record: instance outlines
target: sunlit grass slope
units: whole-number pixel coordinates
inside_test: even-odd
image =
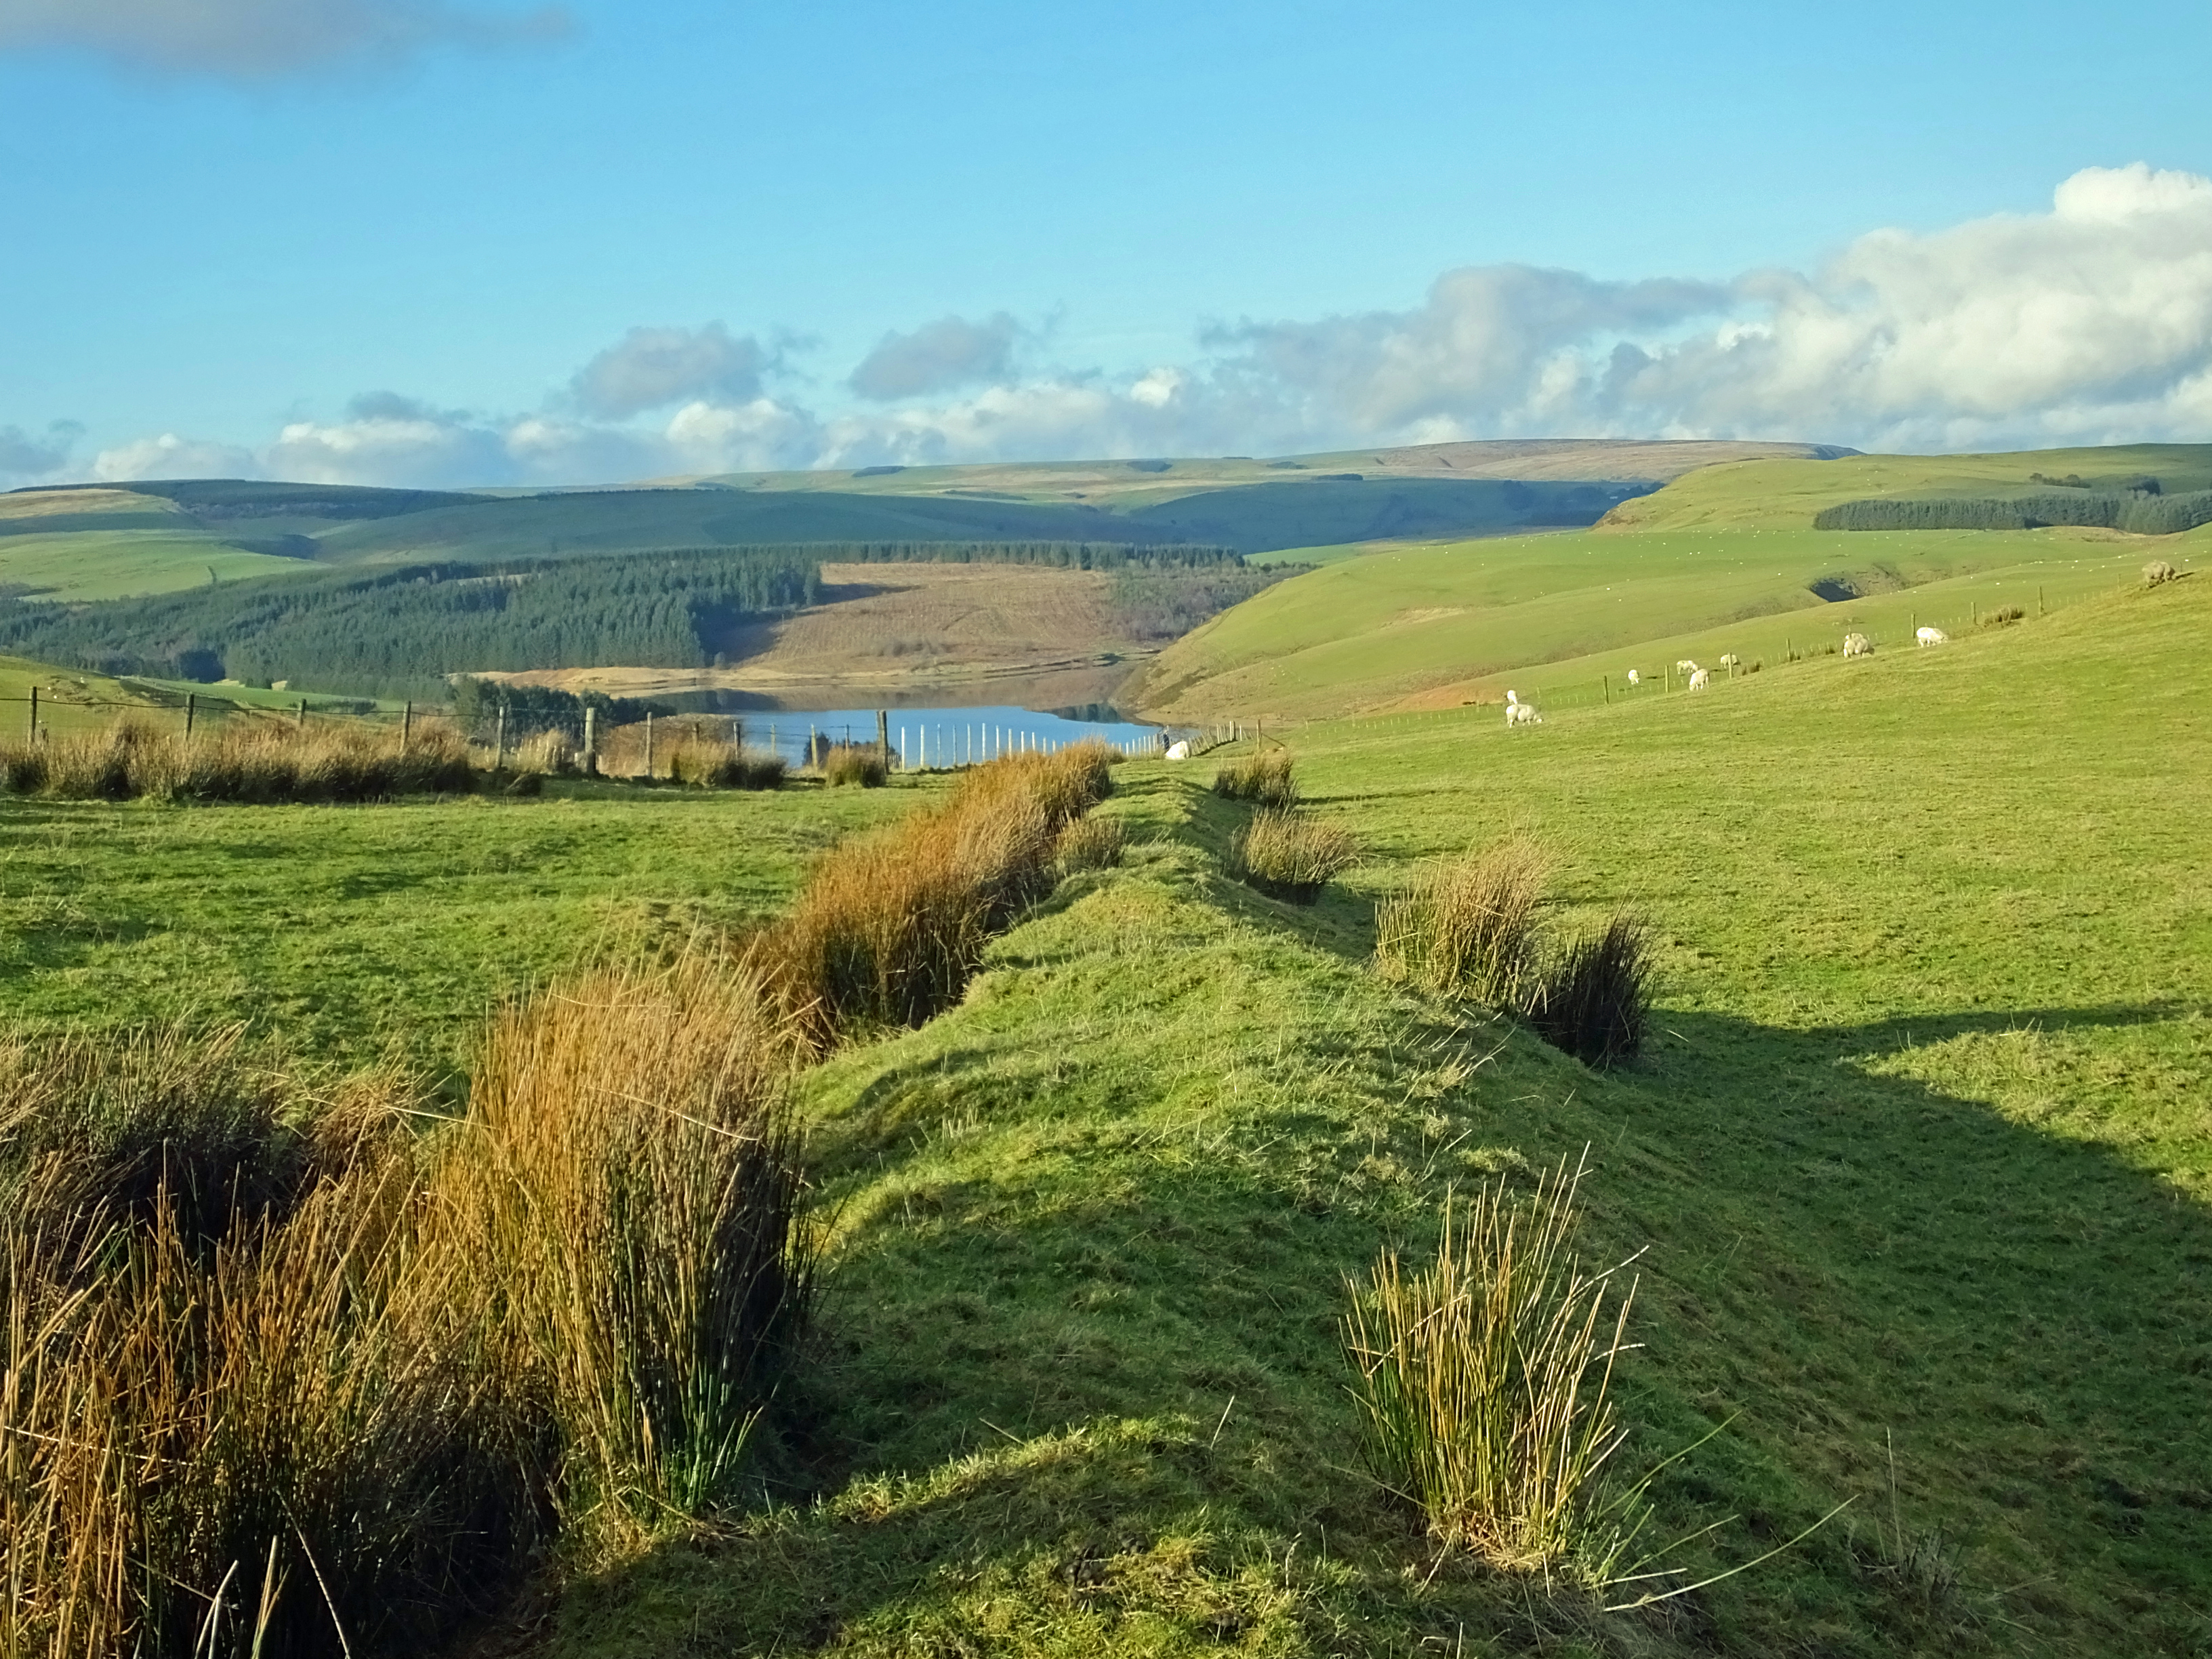
[[[1940,650],[1817,660],[1687,697],[1565,713],[1528,732],[1468,710],[1302,732],[1301,774],[1312,809],[1358,834],[1374,861],[1311,912],[1279,907],[1220,880],[1219,857],[1243,810],[1205,793],[1208,768],[1126,767],[1114,802],[1135,841],[1127,868],[1082,875],[1000,944],[966,1002],[922,1030],[850,1050],[811,1080],[817,1180],[834,1225],[823,1368],[801,1400],[771,1507],[718,1539],[669,1544],[587,1583],[557,1607],[550,1651],[911,1654],[2197,1654],[2212,1637],[2212,1427],[2202,1403],[2212,1351],[2212,897],[2201,826],[2212,817],[2212,730],[2198,669],[2212,591],[2198,580],[2115,594]],[[1646,1250],[1624,1400],[1641,1462],[1734,1420],[1658,1483],[1659,1537],[1719,1523],[1688,1555],[1707,1570],[1749,1560],[1848,1498],[1856,1505],[1794,1552],[1656,1612],[1607,1614],[1438,1559],[1413,1523],[1361,1474],[1337,1339],[1344,1280],[1387,1242],[1425,1245],[1450,1188],[1589,1146],[1595,1256]],[[1555,927],[1638,904],[1664,941],[1656,1048],[1628,1071],[1601,1077],[1464,1009],[1395,992],[1366,968],[1373,896],[1405,882],[1414,863],[1516,829],[1557,854]]]
[[[1597,532],[1479,540],[1399,550],[1340,562],[1268,589],[1176,642],[1124,690],[1123,701],[1171,718],[1320,718],[1412,700],[1470,697],[1515,672],[1544,684],[1589,683],[1636,665],[1648,674],[1697,649],[1778,656],[1785,647],[1832,645],[1849,627],[1910,625],[1913,617],[1947,627],[2001,603],[2058,605],[2127,579],[2152,551],[2193,553],[2202,539],[2125,538],[2103,532],[1831,532],[1717,529],[1629,536]],[[1838,579],[1867,597],[1831,604],[1808,585]],[[1954,590],[1914,599],[1918,585],[1947,581]]]
[[[256,577],[292,574],[315,568],[309,562],[246,550],[198,529],[88,528],[59,533],[0,535],[0,584],[41,599],[103,599],[161,592]]]
[[[1784,459],[1747,460],[1704,468],[1675,481],[1659,492],[1623,503],[1607,516],[1607,530],[1655,531],[1720,527],[1808,530],[1820,509],[1849,501],[1876,497],[2004,497],[2048,492],[2033,476],[2078,477],[2091,486],[2118,489],[2143,477],[2155,477],[2167,494],[2212,488],[2212,445],[2135,445],[1975,455],[1909,456],[1866,455],[1819,461]]]

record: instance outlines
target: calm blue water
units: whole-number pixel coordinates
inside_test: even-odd
[[[963,764],[1024,747],[1058,748],[1085,738],[1097,738],[1131,753],[1150,752],[1159,745],[1162,728],[1133,723],[1078,720],[1015,707],[892,709],[889,717],[891,753],[903,756],[908,767]],[[811,732],[821,732],[835,742],[872,743],[877,731],[873,708],[821,711],[746,712],[742,717],[746,744],[755,747],[773,747],[795,764],[803,763]]]

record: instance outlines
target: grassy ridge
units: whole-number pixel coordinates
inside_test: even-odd
[[[0,537],[0,583],[41,600],[92,600],[175,592],[262,577],[293,576],[315,568],[309,562],[248,550],[197,529],[85,529],[64,533],[18,533]]]
[[[1296,913],[1223,884],[1218,862],[1238,811],[1168,765],[1123,769],[1130,867],[1081,879],[1000,945],[966,1003],[918,1032],[847,1054],[813,1081],[821,1177],[839,1208],[828,1307],[842,1358],[813,1431],[826,1449],[822,1502],[769,1513],[710,1551],[675,1542],[565,1605],[553,1651],[604,1658],[690,1640],[755,1653],[804,1643],[841,1652],[1409,1651],[1427,1642],[1468,1650],[2196,1653],[2212,1577],[2201,1376],[2212,1249],[2212,1142],[2198,1106],[2212,1082],[2212,893],[2182,826],[2204,815],[2212,736],[2185,670],[2212,613],[2212,590],[2122,595],[1943,652],[1815,664],[1689,699],[1567,714],[1527,735],[1455,712],[1397,731],[1314,728],[1302,750],[1310,799],[1376,853],[1370,890],[1402,880],[1407,863],[1520,826],[1559,854],[1566,919],[1638,901],[1661,929],[1664,985],[1647,1062],[1603,1079],[1452,1006],[1395,993],[1364,967],[1370,912],[1350,898]],[[1784,1558],[1656,1615],[1601,1615],[1445,1567],[1357,1471],[1336,1336],[1340,1281],[1387,1239],[1423,1244],[1445,1188],[1573,1151],[1596,1146],[1592,1255],[1650,1246],[1624,1410],[1648,1459],[1742,1413],[1655,1489],[1669,1528],[1742,1516],[1700,1547],[1710,1566],[1746,1560],[1853,1495],[1858,1508]]]

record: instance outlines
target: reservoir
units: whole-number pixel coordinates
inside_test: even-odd
[[[888,715],[891,754],[910,768],[962,765],[1023,750],[1058,748],[1095,737],[1131,755],[1154,752],[1162,745],[1164,728],[1126,721],[1079,719],[1012,706],[890,709]],[[775,750],[794,765],[804,763],[810,735],[821,734],[834,743],[872,744],[878,730],[874,708],[749,711],[741,716],[746,744]]]

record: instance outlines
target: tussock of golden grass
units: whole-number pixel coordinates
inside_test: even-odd
[[[1227,867],[1232,877],[1271,895],[1303,903],[1312,902],[1328,879],[1357,861],[1358,846],[1346,830],[1292,811],[1261,811],[1231,837]]]
[[[1228,799],[1247,800],[1264,808],[1283,810],[1296,805],[1299,793],[1292,775],[1293,759],[1287,750],[1278,749],[1261,752],[1218,769],[1213,784],[1214,793]]]
[[[627,1545],[665,1512],[693,1513],[728,1496],[748,1435],[811,1303],[812,1261],[799,1230],[797,1137],[783,1088],[794,1049],[787,1030],[768,1015],[751,974],[695,956],[661,973],[613,969],[589,975],[501,1015],[483,1048],[466,1121],[450,1136],[432,1185],[458,1252],[482,1273],[481,1291],[509,1364],[560,1431],[559,1507],[575,1536],[606,1546]]]
[[[1063,876],[1081,871],[1112,867],[1121,864],[1125,848],[1125,833],[1120,819],[1110,817],[1085,817],[1066,825],[1055,843],[1055,864]]]
[[[780,1006],[817,1048],[852,1024],[917,1024],[956,1000],[979,963],[988,939],[1048,886],[1056,837],[1109,787],[1110,760],[1104,744],[1084,743],[1051,757],[1018,754],[967,772],[947,804],[848,844],[826,859],[787,915],[755,937],[747,951]]]
[[[1463,995],[1503,1010],[1522,1008],[1540,960],[1535,913],[1549,861],[1533,842],[1516,837],[1421,871],[1407,890],[1377,908],[1376,960],[1386,973],[1438,994]]]
[[[799,1226],[796,1141],[781,1085],[793,1050],[744,973],[692,959],[661,974],[601,972],[507,1012],[491,1030],[466,1117],[422,1143],[401,1126],[416,1108],[404,1079],[373,1078],[311,1091],[256,1068],[231,1031],[202,1042],[154,1033],[112,1048],[79,1042],[0,1047],[9,1108],[0,1125],[0,1263],[8,1297],[0,1358],[0,1524],[9,1542],[0,1653],[293,1654],[417,1650],[508,1571],[550,1521],[580,1550],[627,1547],[653,1517],[696,1513],[728,1497],[739,1455],[810,1307],[811,1259]]]
[[[880,749],[872,744],[839,744],[828,747],[820,762],[820,770],[830,786],[882,787],[889,781],[889,762]]]
[[[245,801],[361,801],[407,793],[469,790],[475,781],[467,744],[444,722],[419,722],[404,745],[398,732],[349,723],[317,722],[300,730],[286,720],[240,717],[185,738],[181,732],[158,731],[133,718],[120,720],[104,732],[64,735],[37,744],[19,740],[0,744],[0,785],[11,793],[71,799],[136,799]]]
[[[1505,1571],[1571,1574],[1604,1583],[1624,1541],[1610,1524],[1613,1506],[1596,1502],[1598,1475],[1624,1440],[1608,1394],[1614,1364],[1622,1351],[1633,1287],[1615,1297],[1611,1272],[1588,1274],[1571,1253],[1583,1170],[1569,1175],[1565,1163],[1543,1178],[1526,1206],[1509,1203],[1503,1182],[1483,1187],[1463,1211],[1448,1203],[1435,1261],[1411,1270],[1386,1250],[1366,1282],[1353,1284],[1345,1340],[1355,1369],[1369,1463],[1381,1482],[1422,1510],[1433,1536]]]

